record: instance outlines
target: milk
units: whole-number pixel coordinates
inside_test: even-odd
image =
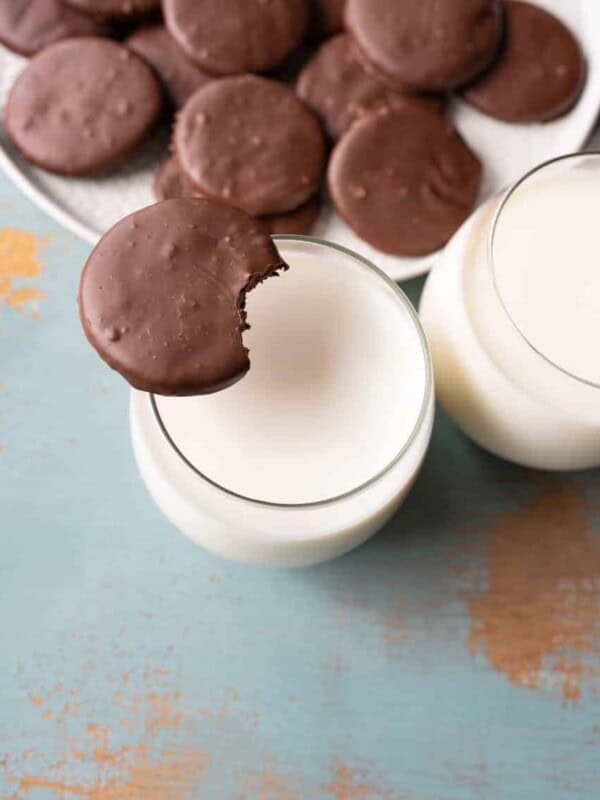
[[[346,252],[317,242],[287,238],[277,243],[291,270],[266,282],[248,295],[248,318],[252,328],[243,336],[251,358],[251,370],[238,384],[213,395],[185,398],[153,398],[134,392],[132,400],[133,439],[140,469],[157,503],[181,530],[206,547],[230,558],[282,566],[314,563],[349,550],[374,533],[395,511],[415,478],[430,437],[433,412],[429,357],[417,317],[400,291],[381,274]]]
[[[507,311],[523,334],[537,350],[559,367],[583,379],[600,384],[600,359],[598,349],[600,338],[600,223],[598,209],[600,202],[600,169],[564,169],[557,173],[556,168],[547,174],[544,170],[536,177],[527,181],[512,195],[499,216],[493,239],[493,260],[496,285]]]
[[[600,465],[600,389],[591,384],[600,381],[600,365],[596,345],[600,331],[600,228],[594,214],[600,198],[600,158],[578,155],[541,168],[507,196],[493,198],[471,217],[448,245],[443,257],[429,278],[421,302],[421,315],[431,346],[439,401],[469,436],[494,453],[524,465],[549,469],[575,469]]]

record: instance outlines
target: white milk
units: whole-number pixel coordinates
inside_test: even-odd
[[[476,441],[496,454],[524,465],[550,469],[576,469],[600,465],[600,387],[600,359],[597,345],[600,335],[600,225],[596,211],[600,206],[600,156],[582,155],[563,159],[538,169],[504,198],[493,198],[471,217],[448,245],[442,259],[429,278],[421,302],[421,316],[431,345],[438,398],[450,415]]]
[[[394,513],[416,476],[430,437],[433,414],[429,359],[421,328],[406,298],[385,277],[347,252],[312,241],[284,238],[277,245],[292,269],[258,287],[248,298],[249,331],[243,336],[251,354],[252,370],[237,384],[219,393],[191,398],[154,398],[134,392],[132,403],[133,440],[140,469],[158,505],[181,530],[206,547],[225,556],[258,563],[286,566],[314,563],[344,553],[370,536]]]

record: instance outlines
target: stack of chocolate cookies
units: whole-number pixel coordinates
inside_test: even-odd
[[[12,88],[4,113],[6,132],[25,158],[43,168],[63,175],[94,175],[118,168],[163,117],[173,125],[172,147],[155,178],[154,191],[159,200],[193,196],[216,200],[252,214],[268,233],[308,234],[317,218],[324,184],[337,211],[362,238],[381,251],[400,256],[421,256],[442,247],[475,207],[480,189],[482,164],[446,115],[450,94],[457,94],[479,111],[507,123],[544,123],[568,112],[581,96],[587,72],[580,44],[562,22],[535,4],[517,0],[404,0],[144,0],[4,0],[0,8],[0,42],[31,60]]]

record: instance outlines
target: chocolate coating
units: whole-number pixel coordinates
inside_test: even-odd
[[[286,213],[256,217],[270,234],[281,234],[302,235],[309,234],[320,213],[321,203],[319,198],[313,198],[295,210]],[[176,158],[171,156],[160,167],[156,174],[153,187],[155,196],[159,201],[181,197],[188,197],[201,196],[198,191],[182,172]]]
[[[342,34],[325,42],[301,72],[297,84],[297,93],[320,117],[330,137],[335,141],[357,120],[368,113],[388,108],[427,107],[435,111],[444,112],[444,100],[442,96],[417,96],[391,89],[376,76],[366,70],[357,55],[350,36]]]
[[[157,201],[187,197],[202,197],[202,195],[186,177],[183,173],[176,158],[177,157],[171,156],[160,165],[155,175],[153,185],[153,191]]]
[[[328,177],[329,189],[336,209],[359,236],[381,251],[397,255],[416,256],[433,252],[445,244],[474,208],[481,182],[481,164],[449,121],[430,111],[394,111],[370,115],[357,122],[336,145],[331,158]]]
[[[58,0],[1,0],[0,5],[0,42],[11,50],[21,55],[29,57],[46,47],[58,41],[75,37],[88,36],[102,36],[107,30],[103,23],[75,10],[66,7]]]
[[[106,39],[81,38],[67,40],[48,47],[34,57],[15,83],[10,93],[5,110],[5,127],[10,138],[26,159],[50,171],[67,175],[90,175],[120,163],[146,136],[156,121],[161,111],[162,98],[160,86],[149,67],[125,47]]]
[[[69,6],[94,16],[98,16],[120,18],[126,18],[138,16],[158,9],[160,5],[160,0],[60,0]]]
[[[163,0],[163,10],[167,27],[190,59],[210,73],[225,75],[266,71],[280,63],[301,43],[305,33],[308,13],[306,0],[211,0]]]
[[[313,196],[319,189],[325,163],[325,143],[320,124],[309,108],[282,84],[260,77],[249,75],[214,81],[201,89],[190,99],[178,116],[174,136],[175,150],[183,172],[203,195],[234,205],[255,216],[278,213],[293,210]]]
[[[203,199],[187,198],[166,201],[144,209],[119,222],[103,237],[90,256],[82,275],[79,294],[80,316],[86,336],[102,358],[134,387],[144,391],[168,395],[190,395],[214,392],[239,380],[249,368],[248,354],[242,343],[242,333],[246,326],[244,307],[245,293],[265,278],[286,267],[270,238],[259,224],[242,211]]]
[[[271,235],[308,235],[317,221],[319,217],[321,209],[321,198],[317,196],[305,203],[295,210],[281,214],[269,215],[257,218]]]
[[[506,4],[506,31],[504,44],[499,58],[485,74],[464,90],[463,96],[469,103],[490,116],[509,122],[531,122],[552,120],[568,112],[578,100],[584,88],[586,76],[586,63],[580,45],[569,29],[557,18],[540,7],[524,2],[510,0]]]
[[[126,45],[144,59],[155,71],[162,83],[166,93],[174,108],[181,108],[194,92],[214,78],[199,68],[186,57],[179,46],[162,24],[150,27],[140,29],[127,39]]]
[[[345,16],[346,27],[355,39],[363,54],[386,82],[393,86],[407,87],[416,91],[444,91],[464,85],[490,65],[500,46],[503,25],[502,0],[364,0],[347,0]]]
[[[343,20],[346,0],[310,0],[309,5],[309,34],[312,39],[320,39],[335,35],[343,30]]]

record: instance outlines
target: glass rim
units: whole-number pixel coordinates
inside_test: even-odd
[[[509,321],[520,337],[530,349],[550,366],[568,377],[592,388],[600,389],[600,383],[585,378],[565,368],[548,356],[530,340],[513,317],[503,297],[498,284],[496,270],[496,262],[494,256],[494,245],[499,222],[503,212],[512,197],[528,180],[549,167],[559,163],[575,160],[600,157],[600,150],[594,150],[564,154],[544,161],[526,172],[522,177],[512,184],[504,191],[501,201],[494,213],[488,238],[487,247],[487,259],[495,294]]]
[[[433,387],[433,370],[428,342],[417,312],[406,294],[389,276],[365,257],[341,245],[314,237],[306,236],[281,234],[270,237],[276,242],[295,242],[301,244],[316,245],[321,248],[334,250],[350,258],[373,277],[384,282],[391,291],[395,300],[403,306],[413,323],[417,333],[425,368],[425,382],[420,410],[411,432],[396,455],[381,469],[374,475],[359,485],[335,496],[314,501],[295,503],[286,503],[269,501],[247,496],[229,489],[211,478],[196,467],[185,455],[171,437],[158,408],[155,394],[149,394],[151,408],[160,430],[177,457],[198,477],[227,496],[262,508],[299,510],[330,506],[358,495],[387,475],[403,458],[414,442],[426,419],[430,404]]]

